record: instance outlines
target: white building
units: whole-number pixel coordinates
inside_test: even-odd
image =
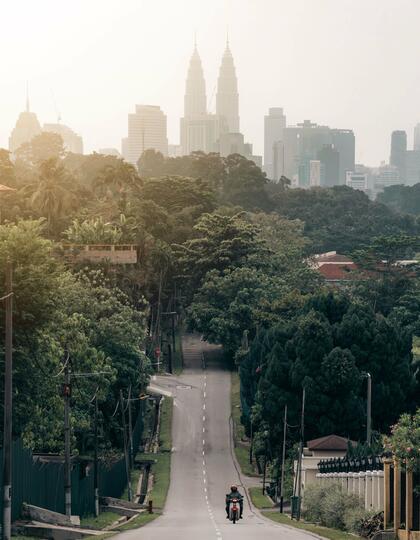
[[[310,160],[309,167],[309,183],[310,187],[316,187],[321,185],[321,161],[317,160]]]
[[[159,106],[149,105],[136,105],[135,113],[128,115],[128,137],[122,140],[122,153],[124,158],[130,163],[136,165],[138,160],[145,150],[152,149],[161,152],[165,157],[168,152],[167,127],[167,118]]]
[[[286,117],[283,113],[283,108],[269,108],[269,114],[264,117],[264,169],[268,178],[273,180],[278,181],[283,174],[284,151],[283,136],[283,131],[286,126]]]
[[[47,123],[49,124],[44,124],[43,129],[44,132],[48,132],[55,133],[61,136],[65,150],[72,153],[77,154],[83,154],[83,141],[82,137],[77,134],[69,127],[65,125],[58,123]]]
[[[107,156],[111,156],[119,158],[121,157],[121,155],[117,148],[113,148],[109,147],[111,148],[102,148],[98,149],[97,153],[103,155]]]
[[[368,189],[368,175],[365,173],[360,173],[347,171],[346,174],[346,185],[349,187],[366,192]]]

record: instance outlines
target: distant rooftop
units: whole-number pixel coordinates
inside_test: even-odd
[[[339,451],[346,451],[350,442],[352,446],[356,444],[355,442],[343,437],[333,434],[330,435],[311,440],[307,442],[307,446],[309,450],[313,450],[320,451],[318,450]]]

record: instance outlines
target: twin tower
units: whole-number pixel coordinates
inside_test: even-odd
[[[196,45],[190,61],[186,83],[186,88],[184,102],[184,116],[181,120],[181,145],[183,154],[188,155],[193,151],[216,152],[223,153],[223,145],[229,139],[233,139],[239,135],[239,106],[237,78],[232,54],[229,47],[229,42],[227,42],[226,49],[223,56],[218,79],[216,99],[216,114],[208,114],[206,86],[200,57]]]

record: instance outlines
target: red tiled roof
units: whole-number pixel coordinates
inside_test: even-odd
[[[336,264],[332,263],[325,264],[321,264],[317,269],[320,274],[327,280],[351,280],[355,277],[353,272],[358,269],[357,265],[353,262],[349,262],[345,264],[340,263]]]
[[[349,441],[351,445],[355,445],[355,442],[343,437],[332,434],[332,435],[321,437],[307,442],[307,446],[309,450],[324,450],[335,451],[333,450],[343,451],[347,450]]]

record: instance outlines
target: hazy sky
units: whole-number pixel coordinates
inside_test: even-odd
[[[212,97],[228,28],[239,81],[241,130],[249,142],[254,142],[254,153],[263,153],[263,118],[269,106],[284,107],[289,125],[307,119],[334,127],[355,129],[357,160],[373,166],[388,158],[390,134],[393,129],[407,129],[411,146],[413,126],[420,120],[420,0],[70,0],[0,0],[1,16],[0,47],[0,147],[7,147],[9,134],[25,101],[25,81],[29,79],[31,106],[41,122],[54,122],[56,118],[54,99],[64,122],[83,136],[86,151],[107,147],[118,147],[127,129],[127,114],[138,103],[161,105],[168,117],[169,142],[179,142],[179,118],[182,114],[185,78],[195,33],[204,68],[210,109],[214,111],[215,101]]]

